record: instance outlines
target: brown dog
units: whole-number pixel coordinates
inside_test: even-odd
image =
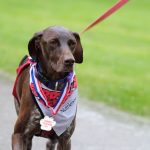
[[[73,71],[74,63],[82,63],[83,59],[83,52],[81,44],[79,35],[68,30],[62,27],[54,26],[55,27],[50,27],[46,29],[41,32],[36,33],[33,37],[29,42],[28,47],[29,53],[32,58],[36,63],[40,65],[39,73],[40,71],[39,81],[41,78],[41,82],[45,80],[54,82],[57,81],[57,86],[50,87],[54,90],[56,89],[61,91],[64,84],[63,82],[59,82],[60,80],[65,78],[68,74]],[[15,105],[18,116],[14,129],[14,132],[12,136],[12,150],[30,150],[32,146],[32,139],[34,135],[40,135],[41,137],[40,121],[43,117],[38,107],[33,99],[33,95],[29,86],[30,80],[30,76],[29,72],[30,68],[30,65],[26,65],[22,71],[20,72],[15,85]],[[70,125],[62,134],[58,136],[53,129],[49,133],[46,137],[50,140],[47,144],[47,150],[54,150],[57,144],[57,150],[71,150],[71,141],[70,139],[75,127],[75,116]],[[25,65],[29,58],[24,57],[19,66]]]

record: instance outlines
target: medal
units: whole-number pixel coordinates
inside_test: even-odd
[[[44,118],[40,120],[41,129],[46,131],[50,131],[52,128],[53,127],[57,124],[56,123],[52,117],[45,116]]]

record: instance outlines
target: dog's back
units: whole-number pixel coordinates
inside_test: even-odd
[[[28,57],[26,54],[21,60],[19,64],[20,67],[22,65],[27,61]]]

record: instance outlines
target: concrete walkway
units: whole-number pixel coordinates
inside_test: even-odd
[[[102,105],[98,105],[83,100],[79,100],[79,104],[77,118],[77,124],[75,132],[72,138],[72,150],[150,150],[150,125],[149,120],[145,120],[140,118],[123,113],[118,112],[112,109]],[[16,118],[16,115],[13,102],[13,98],[11,94],[12,88],[12,82],[5,80],[0,80],[0,96],[1,94],[0,103],[0,150],[11,150],[11,136]],[[35,137],[33,143],[33,150],[41,150],[45,149],[45,145],[46,139],[40,138]]]

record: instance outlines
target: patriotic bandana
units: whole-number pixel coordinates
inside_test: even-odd
[[[56,121],[56,125],[53,128],[53,129],[59,137],[70,125],[74,118],[76,114],[77,104],[77,99],[76,101],[77,95],[77,85],[75,73],[72,72],[68,74],[68,75],[64,80],[63,78],[64,86],[62,90],[63,91],[58,91],[50,89],[49,86],[47,86],[39,81],[36,75],[37,73],[37,63],[35,62],[30,58],[30,88],[33,94],[34,98],[40,109],[43,115],[46,116],[52,117]],[[57,84],[59,81],[55,83]]]

